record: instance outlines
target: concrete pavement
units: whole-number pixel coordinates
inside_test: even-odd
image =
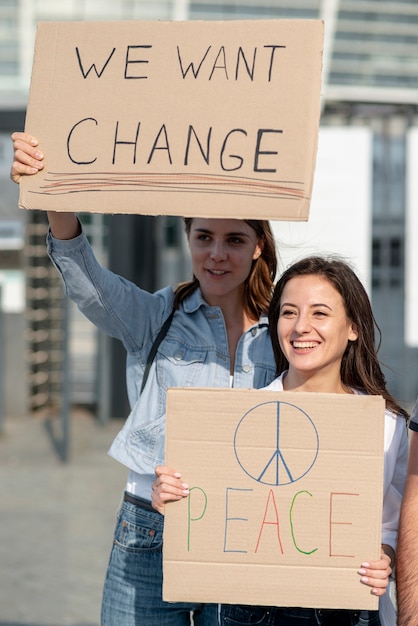
[[[56,453],[48,428],[52,419],[46,415],[6,418],[0,438],[0,626],[98,626],[100,622],[100,607],[102,587],[111,545],[115,516],[127,476],[127,470],[107,455],[107,450],[114,436],[122,424],[120,420],[111,420],[103,426],[86,410],[72,410],[70,425],[70,449],[68,461],[64,463]],[[59,434],[61,425],[58,419],[52,418],[53,431]]]

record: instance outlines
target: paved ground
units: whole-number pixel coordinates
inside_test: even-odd
[[[6,419],[0,438],[0,626],[97,626],[100,622],[100,605],[102,588],[112,537],[115,516],[128,471],[107,455],[107,449],[121,424],[120,420],[112,420],[103,427],[89,412],[77,410],[72,412],[70,424],[70,452],[68,461],[64,463],[56,452],[48,427],[51,419],[44,416]],[[60,431],[60,421],[55,419],[52,424],[57,435]]]

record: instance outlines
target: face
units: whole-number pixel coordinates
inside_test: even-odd
[[[290,279],[284,288],[280,303],[280,314],[277,327],[280,346],[289,363],[289,376],[293,374],[303,379],[319,375],[323,380],[340,381],[340,366],[348,341],[357,339],[357,334],[346,314],[342,297],[332,284],[325,278],[315,275],[306,275]]]
[[[189,235],[189,243],[192,261],[193,272],[199,282],[202,293],[206,301],[211,305],[220,305],[225,298],[237,298],[242,299],[244,291],[244,283],[250,272],[253,260],[258,258],[261,254],[262,250],[254,229],[242,220],[226,219],[213,219],[193,218]]]

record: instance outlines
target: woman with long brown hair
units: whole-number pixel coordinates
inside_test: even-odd
[[[359,575],[359,582],[368,586],[373,594],[379,597],[380,605],[379,611],[285,607],[271,607],[222,605],[220,625],[225,626],[242,626],[252,624],[260,626],[392,626],[396,624],[395,610],[387,590],[394,566],[400,507],[404,489],[408,450],[406,427],[407,412],[400,406],[387,389],[385,380],[377,355],[374,328],[378,329],[366,291],[356,274],[346,262],[336,257],[313,256],[303,259],[290,266],[281,276],[275,288],[269,311],[270,330],[278,377],[266,388],[271,391],[315,392],[338,394],[362,394],[383,396],[386,404],[384,419],[384,478],[381,559],[364,562],[353,568],[353,576]]]
[[[264,220],[213,219],[195,218],[184,220],[192,261],[193,279],[175,288],[169,286],[154,293],[145,292],[136,285],[100,266],[95,257],[75,213],[48,213],[50,229],[47,242],[50,257],[60,273],[67,293],[89,319],[106,333],[121,340],[127,352],[127,386],[131,412],[108,453],[127,467],[129,474],[117,520],[102,602],[102,626],[183,626],[191,623],[191,615],[195,626],[217,626],[217,606],[162,602],[162,546],[163,516],[151,507],[151,492],[155,468],[164,464],[165,418],[166,392],[169,387],[263,387],[274,378],[275,366],[268,328],[267,312],[277,268],[275,245],[269,223]],[[22,132],[12,135],[15,157],[11,172],[12,179],[18,184],[23,175],[33,175],[43,167],[43,155],[35,138]],[[156,352],[145,387],[141,390],[149,353],[160,330],[174,311],[171,323]]]

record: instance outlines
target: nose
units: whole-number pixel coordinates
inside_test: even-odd
[[[210,255],[211,259],[217,262],[224,260],[225,260],[226,256],[226,250],[224,245],[223,242],[218,241],[214,241],[210,251]]]
[[[310,319],[308,314],[303,312],[300,312],[295,321],[295,331],[300,335],[310,331],[311,327]]]

